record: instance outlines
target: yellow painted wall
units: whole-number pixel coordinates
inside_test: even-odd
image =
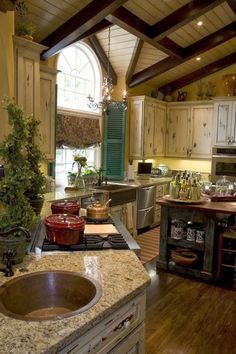
[[[0,74],[0,130],[0,140],[9,133],[8,117],[6,112],[2,106],[2,98],[5,96],[14,97],[14,67],[13,44],[12,37],[14,33],[14,12],[5,12],[7,13],[0,12]]]
[[[206,84],[210,81],[215,87],[214,97],[215,96],[226,96],[222,79],[223,76],[230,73],[236,73],[236,64],[234,64],[230,66],[213,74],[208,76],[201,79],[202,82]],[[197,95],[198,89],[198,85],[200,80],[197,81],[178,90],[174,92],[173,96],[175,101],[177,98],[178,91],[186,91],[187,93],[187,100],[196,100],[198,99]]]

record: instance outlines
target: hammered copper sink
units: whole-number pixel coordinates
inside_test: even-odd
[[[101,285],[91,278],[85,275],[79,273],[67,271],[43,271],[24,275],[13,279],[0,286],[0,312],[7,316],[26,321],[33,320],[33,321],[52,320],[57,320],[74,316],[87,310],[96,304],[102,295]]]

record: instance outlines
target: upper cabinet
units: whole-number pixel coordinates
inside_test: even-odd
[[[39,129],[42,143],[41,145],[41,149],[45,156],[48,160],[55,160],[55,129],[56,91],[56,78],[57,70],[52,69],[44,65],[40,65],[40,118],[41,124],[39,125]]]
[[[202,103],[184,102],[178,103],[168,103],[167,114],[166,144],[166,156],[175,157],[200,158],[211,158],[212,140],[213,105],[210,103]]]
[[[214,106],[214,144],[219,146],[220,145],[236,145],[236,100],[232,97],[227,98],[227,97],[218,101],[215,101]]]
[[[165,128],[166,108],[165,104],[155,99],[143,96],[138,96],[136,97],[131,97],[129,100],[130,134],[130,158],[137,159],[149,158],[156,156],[163,156],[165,151]]]
[[[41,138],[38,142],[41,150],[49,161],[55,159],[55,106],[56,108],[55,96],[56,70],[52,70],[45,65],[40,65],[40,53],[48,47],[42,45],[14,35],[15,76],[15,95],[16,101],[24,110],[25,114],[32,114],[37,119],[41,121],[39,128]]]

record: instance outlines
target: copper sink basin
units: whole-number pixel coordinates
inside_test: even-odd
[[[27,321],[55,320],[66,318],[76,315],[85,311],[92,307],[100,299],[102,292],[100,284],[85,275],[79,273],[66,271],[42,271],[20,276],[9,281],[0,286],[0,312],[7,316]]]

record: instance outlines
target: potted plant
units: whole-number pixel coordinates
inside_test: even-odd
[[[30,172],[31,170],[30,179],[30,184],[26,189],[25,194],[29,201],[33,209],[37,215],[39,215],[43,206],[45,189],[46,179],[41,170],[40,169],[40,164],[43,160],[44,156],[36,142],[36,138],[39,137],[38,127],[41,122],[37,120],[31,115],[26,118],[27,138],[25,146],[26,152],[26,158],[29,164]]]
[[[9,99],[4,99],[4,107],[8,113],[9,124],[12,128],[11,132],[5,138],[0,145],[0,156],[1,160],[4,164],[4,175],[0,181],[0,202],[2,206],[2,210],[0,216],[0,254],[2,258],[6,251],[10,249],[14,258],[14,263],[21,262],[26,250],[27,245],[26,234],[29,239],[29,233],[25,229],[31,229],[34,225],[36,221],[35,214],[25,194],[26,190],[30,185],[30,179],[31,173],[29,163],[25,157],[25,145],[27,141],[28,132],[25,117],[21,108],[13,101]]]
[[[29,17],[29,12],[27,7],[24,1],[18,1],[15,6],[15,31],[16,35],[23,37],[30,40],[33,40],[33,35],[35,31],[35,27],[33,26],[32,22]]]

